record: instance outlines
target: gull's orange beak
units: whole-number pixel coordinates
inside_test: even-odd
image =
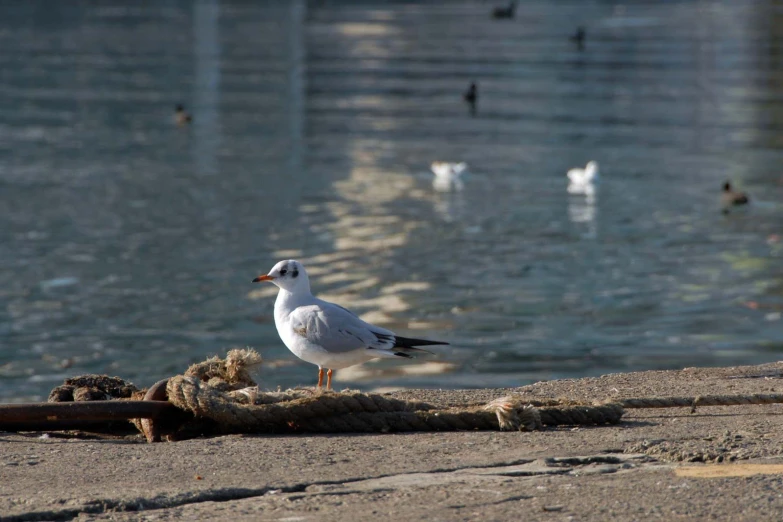
[[[272,281],[274,278],[268,275],[261,275],[252,280],[253,283],[267,281]]]

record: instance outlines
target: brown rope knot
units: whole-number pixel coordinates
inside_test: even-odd
[[[257,386],[250,374],[262,364],[262,358],[255,350],[248,348],[246,349],[233,349],[229,351],[225,360],[215,356],[210,358],[203,362],[191,365],[186,371],[184,375],[196,378],[202,381],[210,382],[211,386],[225,390],[237,390],[243,388]]]

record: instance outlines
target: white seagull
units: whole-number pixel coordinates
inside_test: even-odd
[[[460,178],[463,172],[467,171],[467,166],[466,162],[454,163],[436,161],[431,163],[431,169],[437,178],[449,179],[450,180],[455,180]]]
[[[269,281],[278,286],[279,290],[274,309],[275,326],[284,344],[299,358],[318,366],[318,389],[323,385],[324,368],[328,369],[327,374],[327,390],[331,388],[332,370],[349,367],[376,358],[411,358],[417,353],[429,353],[415,346],[444,345],[449,343],[400,337],[388,330],[367,323],[345,308],[314,297],[311,292],[308,276],[302,264],[295,260],[285,260],[277,263],[268,274],[257,277],[252,282]]]
[[[589,194],[594,192],[594,184],[599,180],[599,171],[597,161],[589,161],[584,169],[580,168],[572,168],[567,172],[567,176],[570,180],[568,192],[573,194],[582,193]]]
[[[431,164],[431,169],[435,176],[433,180],[433,187],[437,190],[443,192],[454,190],[461,190],[464,186],[462,179],[462,175],[467,169],[467,164],[464,162],[456,163],[442,162],[436,161]]]

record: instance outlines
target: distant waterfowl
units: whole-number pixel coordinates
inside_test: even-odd
[[[462,174],[467,171],[467,164],[464,162],[457,163],[441,162],[432,162],[431,169],[435,176],[433,182],[433,186],[436,190],[441,191],[461,190],[464,185],[462,179]]]
[[[469,88],[463,95],[463,99],[467,102],[474,105],[477,101],[478,96],[477,89],[477,84],[474,82],[472,82]]]
[[[476,113],[477,102],[478,96],[477,85],[475,82],[471,82],[469,89],[463,94],[463,99],[469,104],[471,115],[475,117]]]
[[[728,208],[732,206],[737,206],[744,205],[749,203],[749,198],[746,193],[733,190],[731,183],[728,181],[723,184],[723,190],[721,200],[724,212],[728,212]]]
[[[575,34],[569,37],[570,41],[576,43],[578,48],[580,51],[584,49],[584,44],[586,37],[586,32],[585,27],[579,26]]]
[[[570,194],[584,195],[590,198],[594,196],[596,192],[596,184],[598,180],[598,164],[594,161],[589,161],[585,168],[572,168],[566,173],[569,180],[569,184],[566,191]]]
[[[453,163],[436,161],[431,164],[431,169],[437,178],[452,179],[460,178],[463,172],[467,171],[467,165],[465,162]]]
[[[598,181],[599,173],[598,165],[596,161],[589,161],[585,168],[572,168],[566,173],[572,185],[591,185]]]
[[[177,125],[182,126],[186,125],[192,121],[191,115],[185,111],[184,106],[178,103],[175,110],[175,121]]]
[[[516,4],[516,0],[512,0],[507,7],[498,7],[494,8],[492,15],[494,19],[513,19],[515,15]]]

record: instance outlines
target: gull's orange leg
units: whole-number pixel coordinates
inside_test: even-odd
[[[328,369],[327,374],[327,390],[331,390],[332,388],[331,382],[332,380],[332,375],[333,371],[332,369]]]
[[[322,386],[323,382],[324,372],[323,368],[319,367],[318,376],[318,380],[317,387],[319,390]]]

